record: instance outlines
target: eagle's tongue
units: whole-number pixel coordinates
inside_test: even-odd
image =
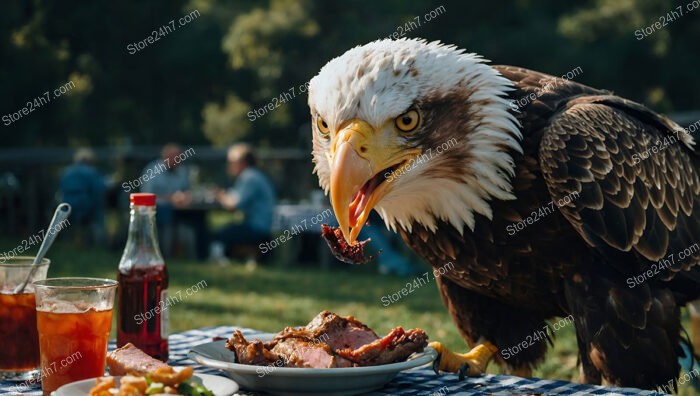
[[[352,202],[349,206],[349,219],[350,227],[357,227],[357,221],[365,206],[368,198],[366,194],[361,190],[355,195],[355,196]]]
[[[349,207],[349,219],[351,227],[356,227],[361,225],[356,223],[365,209],[372,193],[381,182],[382,180],[375,176],[365,183],[355,195]]]

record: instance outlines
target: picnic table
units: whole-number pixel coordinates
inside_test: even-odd
[[[640,395],[644,396],[661,395],[660,393],[627,388],[617,388],[576,384],[564,381],[532,378],[528,379],[505,375],[485,375],[460,381],[455,374],[436,375],[429,366],[425,366],[399,373],[395,379],[381,389],[367,394],[371,396],[400,395],[418,396],[439,395],[461,396],[466,395],[495,395],[499,396],[530,395],[602,395],[615,396]],[[195,366],[195,373],[226,375],[221,371],[197,365],[186,356],[192,346],[210,342],[215,337],[229,337],[236,327],[228,326],[195,329],[170,335],[170,364],[174,366]],[[40,385],[29,386],[20,388],[21,392],[17,391],[18,384],[10,381],[0,381],[0,396],[13,395],[42,395]],[[264,333],[251,329],[239,328],[247,338]],[[236,395],[241,396],[262,396],[263,394],[242,389]],[[110,341],[109,350],[116,349],[115,341]]]
[[[268,243],[267,251],[276,250],[277,246],[285,245],[278,257],[283,265],[291,266],[300,252],[302,234],[317,237],[317,254],[322,268],[328,268],[332,259],[330,252],[320,237],[322,223],[337,225],[335,218],[329,206],[302,203],[298,204],[277,204],[274,209],[269,241],[262,241]],[[194,246],[187,251],[194,250],[198,259],[203,260],[207,259],[210,237],[210,230],[207,230],[207,216],[211,212],[224,210],[219,203],[210,199],[201,199],[202,192],[195,195],[199,197],[186,207],[172,208],[177,222],[188,225],[193,231]],[[293,243],[286,244],[287,240]],[[258,243],[253,244],[256,248]]]
[[[278,204],[275,208],[271,229],[271,244],[274,240],[275,246],[279,241],[280,251],[278,257],[283,266],[292,266],[300,252],[302,234],[314,236],[318,261],[322,269],[328,269],[333,258],[325,242],[320,237],[322,223],[337,227],[337,222],[331,208],[323,205],[303,204]]]

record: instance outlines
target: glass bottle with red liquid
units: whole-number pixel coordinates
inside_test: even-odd
[[[168,274],[158,243],[155,218],[156,212],[155,206],[156,198],[154,194],[146,193],[132,193],[130,197],[130,220],[128,238],[119,266],[118,277],[117,347],[120,347],[130,342],[151,356],[164,362],[168,360],[168,315],[167,298]]]

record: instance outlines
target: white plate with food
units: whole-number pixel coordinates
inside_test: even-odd
[[[247,341],[240,332],[234,332],[232,339],[211,342],[193,347],[187,355],[199,364],[223,370],[243,388],[251,390],[286,396],[315,395],[335,396],[360,394],[381,388],[402,371],[432,363],[437,356],[437,351],[427,346],[427,337],[421,329],[404,330],[400,327],[393,330],[385,337],[378,337],[371,329],[350,317],[343,317],[324,311],[304,327],[296,328],[289,327],[277,334],[254,337]]]
[[[239,388],[235,382],[228,378],[221,376],[205,374],[194,374],[191,381],[203,386],[210,391],[215,396],[230,396],[237,392]],[[96,378],[79,381],[64,385],[51,394],[53,396],[79,396],[84,395],[86,396],[90,394],[90,390],[94,388],[96,384]],[[119,387],[122,376],[115,377],[116,386]],[[186,396],[202,394],[200,393],[190,393]]]
[[[132,344],[127,344],[107,354],[106,361],[110,375],[102,377],[83,380],[64,385],[54,392],[51,396],[79,396],[86,395],[109,396],[120,394],[137,395],[142,396],[160,394],[168,394],[188,396],[229,396],[238,391],[238,385],[230,379],[222,376],[203,374],[194,374],[194,368],[189,366],[177,367],[172,367],[161,361],[153,358]]]

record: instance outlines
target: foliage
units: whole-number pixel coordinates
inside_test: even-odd
[[[245,120],[245,115],[249,110],[249,106],[239,98],[231,94],[227,96],[224,106],[216,103],[210,102],[205,105],[203,111],[203,115],[204,123],[202,128],[204,134],[211,143],[217,146],[227,146],[239,140],[247,134],[250,129],[250,123]]]
[[[700,85],[700,76],[695,71],[700,55],[694,48],[700,36],[700,10],[685,12],[640,41],[634,32],[654,24],[679,6],[670,0],[589,0],[570,5],[565,2],[520,0],[512,2],[500,0],[485,3],[453,1],[371,1],[271,0],[260,2],[249,0],[176,0],[167,2],[51,1],[8,0],[0,17],[0,79],[5,93],[0,98],[0,116],[16,112],[29,101],[72,80],[76,88],[8,126],[0,124],[6,144],[13,146],[50,145],[159,144],[169,139],[184,143],[225,145],[241,139],[276,147],[298,146],[309,134],[302,126],[309,121],[306,94],[299,89],[329,60],[351,47],[391,35],[400,28],[409,36],[454,43],[500,64],[513,64],[560,75],[580,66],[584,72],[576,80],[600,88],[605,88],[664,112],[690,110],[700,101],[700,92],[686,88]],[[201,15],[132,55],[126,47],[147,39],[153,32],[195,10]],[[409,30],[411,21],[443,6],[444,13]],[[250,110],[263,109],[284,96],[287,100],[251,121]]]

